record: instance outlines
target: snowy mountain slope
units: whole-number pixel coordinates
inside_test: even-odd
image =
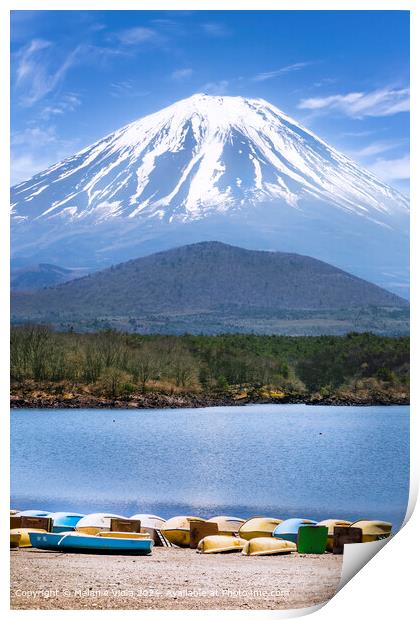
[[[266,101],[239,97],[217,97],[200,94],[178,102],[158,112],[134,122],[12,189],[13,254],[62,264],[65,256],[67,266],[78,264],[98,266],[187,242],[211,239],[245,244],[250,247],[303,252],[330,262],[385,285],[404,284],[408,222],[408,202],[406,198],[374,177]],[[366,271],[362,254],[367,248],[371,264]]]

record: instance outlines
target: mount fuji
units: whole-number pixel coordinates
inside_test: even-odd
[[[408,282],[409,201],[405,196],[387,185],[265,100],[197,94],[129,124],[70,157],[11,189],[12,259],[17,264],[52,263],[69,268],[81,267],[95,269],[169,248],[199,241],[215,240],[252,249],[278,250],[308,255],[320,259],[403,295]]]

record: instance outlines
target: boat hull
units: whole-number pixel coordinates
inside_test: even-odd
[[[242,552],[243,555],[257,556],[264,555],[282,555],[289,554],[297,550],[296,546],[293,542],[267,537],[261,537],[259,538],[254,538],[247,542]]]
[[[307,519],[303,519],[293,518],[284,521],[275,528],[273,532],[273,537],[297,543],[298,533],[300,527],[308,525],[316,525],[315,521]]]
[[[201,553],[207,554],[222,553],[241,552],[246,544],[246,540],[229,535],[211,535],[203,538],[199,543],[196,550]]]
[[[234,536],[238,535],[239,530],[245,522],[245,520],[237,517],[223,516],[216,516],[209,519],[208,520],[209,523],[216,523],[218,527],[219,534],[223,535]]]
[[[124,516],[111,513],[92,513],[85,516],[80,519],[75,527],[76,531],[88,535],[94,535],[103,530],[110,531],[111,527],[111,518],[125,519]]]
[[[79,513],[57,512],[49,515],[53,522],[52,532],[57,533],[66,532],[75,530],[78,523],[86,515]]]
[[[254,517],[245,522],[239,529],[239,536],[244,539],[249,540],[262,537],[271,537],[276,527],[283,522],[282,520],[273,518],[259,517]]]
[[[46,530],[31,528],[15,528],[10,531],[10,535],[20,535],[18,547],[31,547],[32,545],[30,539],[31,533],[47,533]]]
[[[204,522],[205,520],[199,517],[191,516],[178,516],[172,518],[165,522],[161,528],[161,532],[170,543],[182,548],[190,547],[190,523],[196,521]]]
[[[153,541],[148,538],[130,538],[95,536],[76,534],[71,533],[67,535],[56,534],[52,533],[31,533],[30,538],[32,546],[40,549],[67,552],[84,553],[146,555],[151,553],[153,545]]]
[[[381,521],[360,520],[351,524],[351,527],[356,527],[362,529],[362,542],[371,542],[387,538],[391,535],[392,527],[392,523]]]

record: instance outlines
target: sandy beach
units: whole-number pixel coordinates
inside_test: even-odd
[[[151,556],[121,556],[65,554],[32,549],[11,550],[11,609],[281,609],[306,607],[326,601],[334,595],[341,577],[342,556],[324,555],[300,555],[296,553],[285,556],[250,557],[234,554],[202,555],[191,549],[155,548]]]

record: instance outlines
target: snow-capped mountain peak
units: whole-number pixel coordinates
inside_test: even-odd
[[[14,255],[39,256],[44,263],[62,260],[62,248],[67,247],[67,256],[73,256],[72,266],[110,262],[182,243],[212,239],[249,247],[303,252],[372,279],[360,263],[363,248],[372,263],[377,253],[379,263],[386,245],[391,256],[395,242],[385,241],[384,230],[394,239],[398,236],[398,262],[401,258],[408,228],[408,200],[403,196],[265,100],[226,96],[212,96],[200,93],[180,101],[131,123],[12,189],[12,207]]]
[[[50,218],[59,216],[71,220],[94,216],[98,220],[116,217],[174,219],[183,221],[201,218],[215,211],[221,212],[267,201],[280,201],[298,209],[300,201],[311,196],[326,200],[338,208],[352,210],[372,219],[378,219],[378,213],[389,210],[388,198],[406,207],[404,198],[348,159],[275,107],[262,99],[196,94],[126,126],[15,188],[13,192],[14,212],[18,217]]]

